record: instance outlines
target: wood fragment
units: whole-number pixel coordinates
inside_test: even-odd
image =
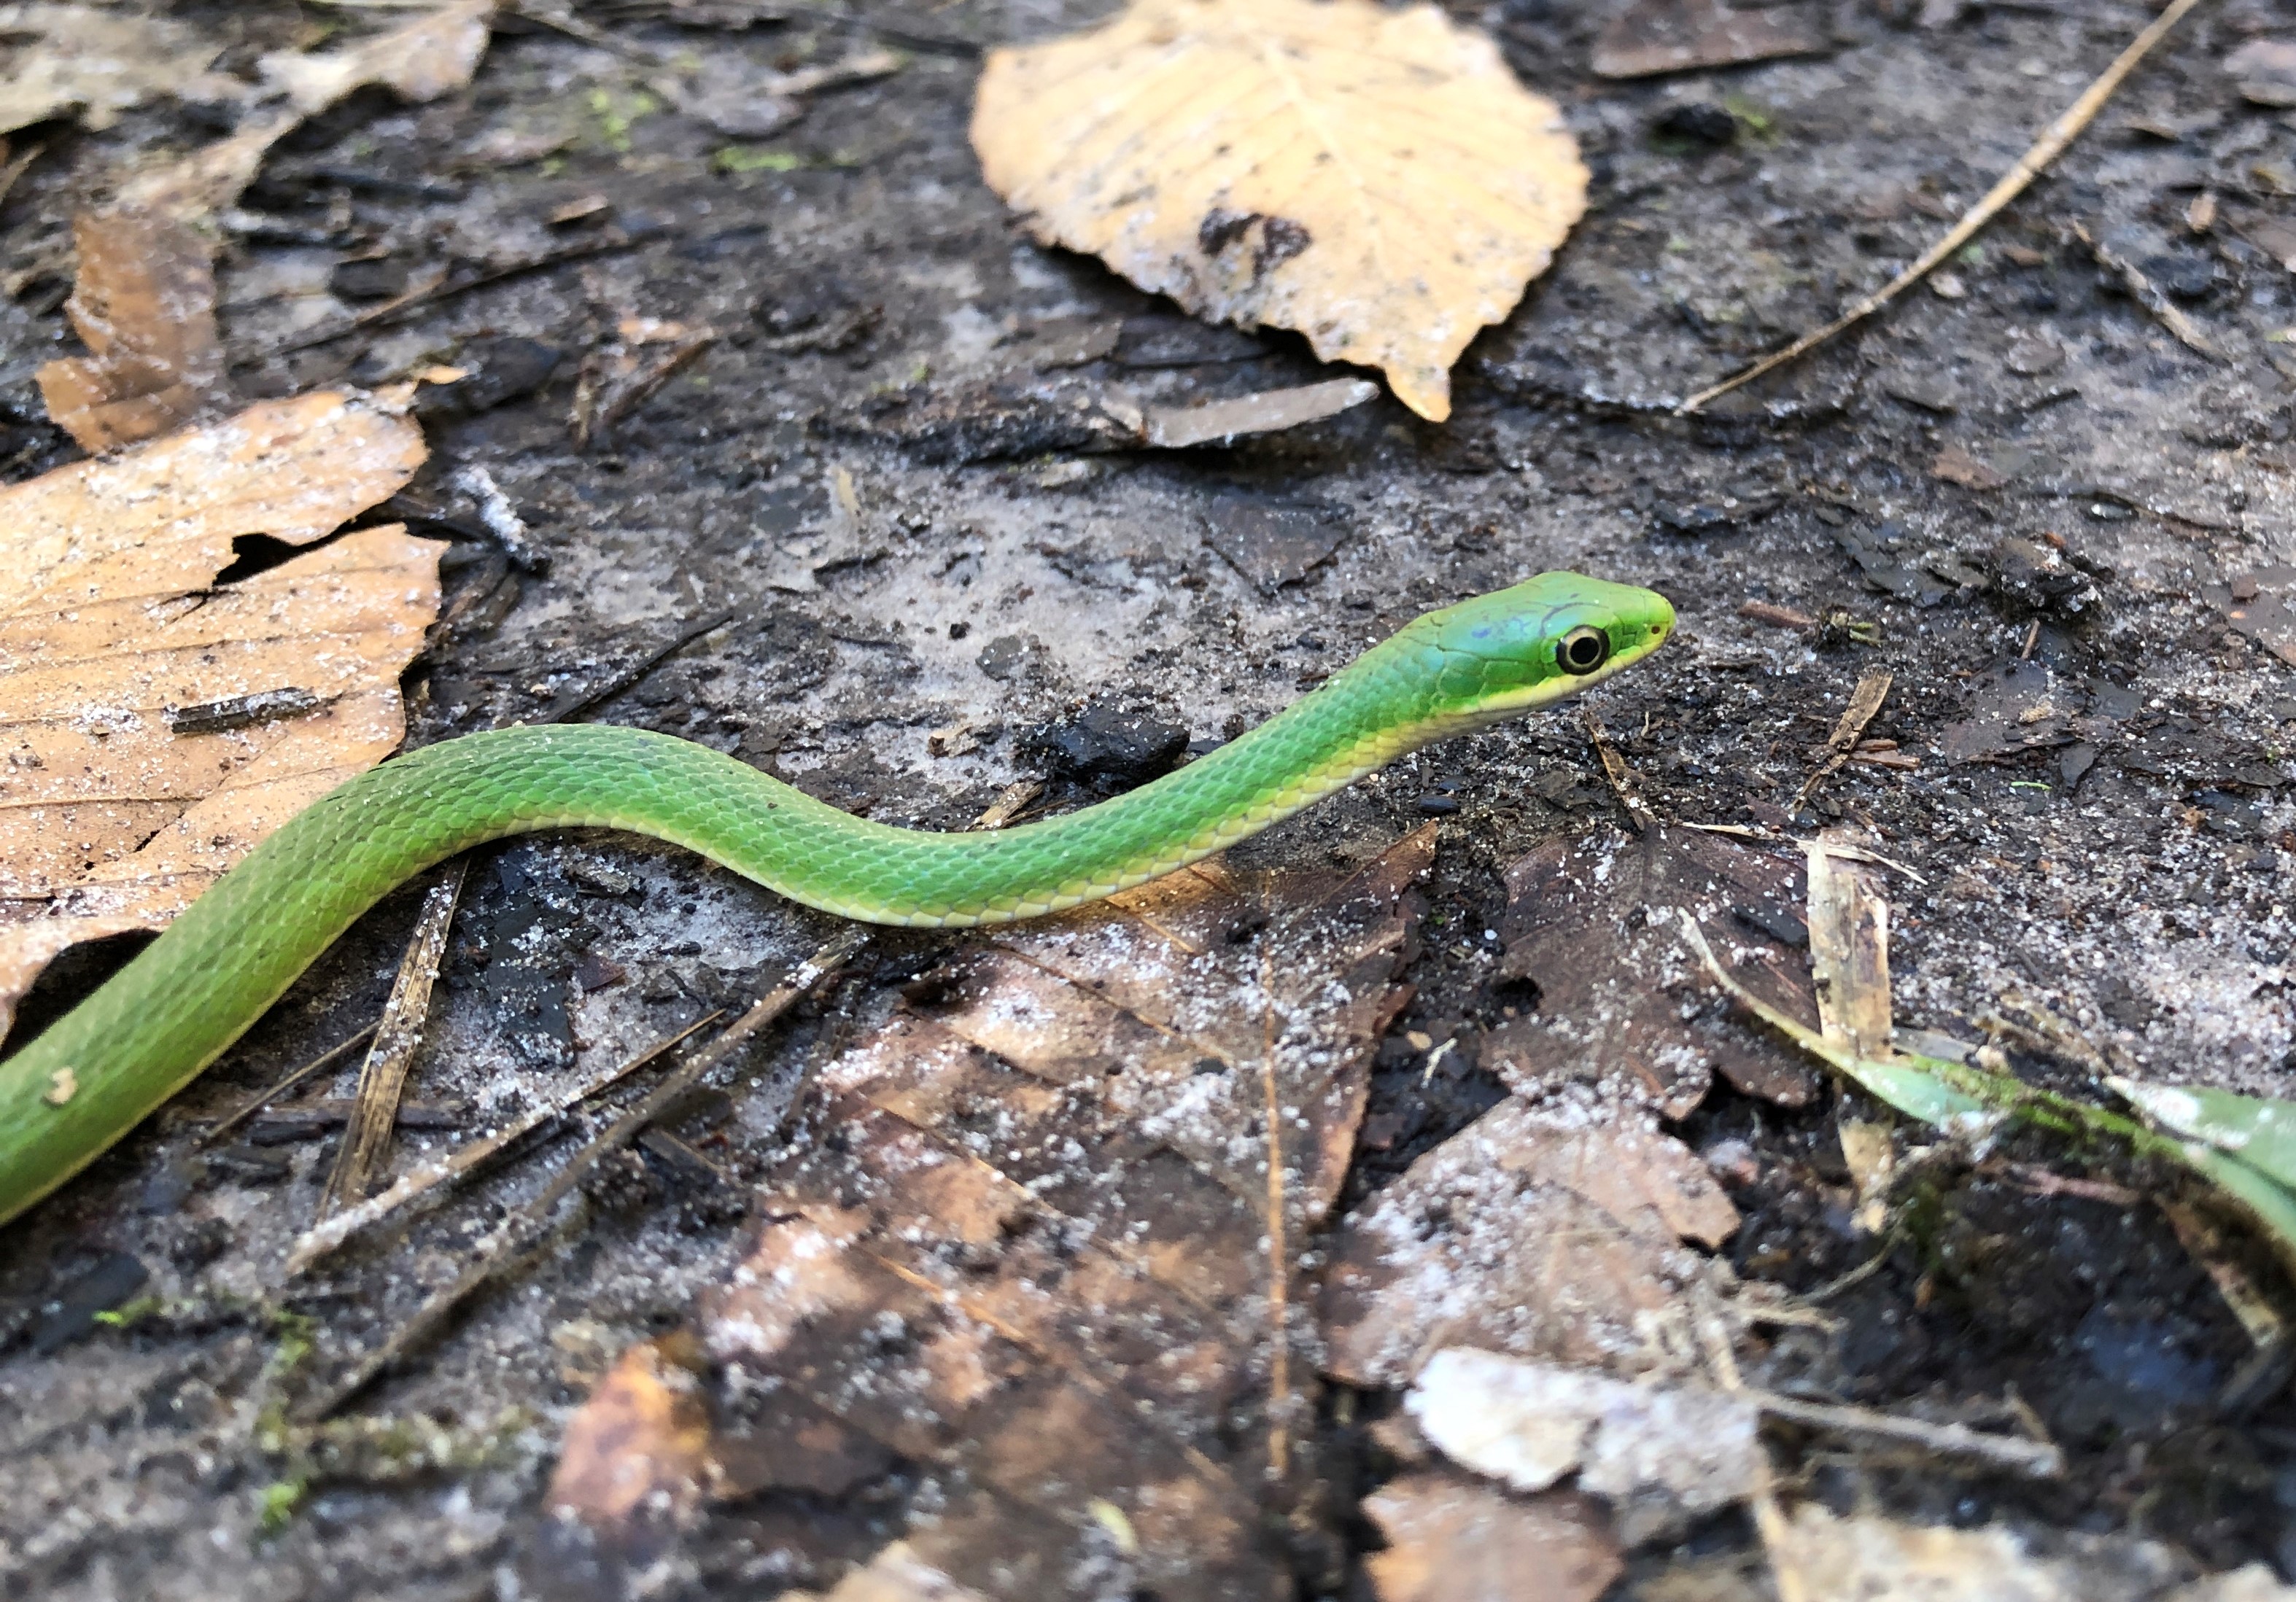
[[[1889,671],[1876,671],[1862,675],[1828,740],[1829,757],[1803,784],[1788,810],[1789,815],[1800,813],[1823,781],[1852,759],[1865,732],[1883,704],[1894,678]],[[1882,765],[1905,765],[1901,763],[1888,763]]]
[[[2202,332],[2191,317],[2171,301],[2136,265],[2118,254],[2080,224],[2074,224],[2070,232],[2087,248],[2097,265],[2118,278],[2128,294],[2178,341],[2210,361],[2222,362],[2226,357]]]
[[[429,887],[361,1073],[355,1112],[345,1132],[318,1208],[321,1218],[363,1200],[373,1179],[388,1161],[405,1084],[415,1054],[422,1042],[424,1022],[467,870],[468,855],[460,857]]]
[[[1032,779],[1021,779],[1008,784],[970,827],[977,830],[990,830],[1005,827],[1030,805],[1044,790],[1043,781]]]
[[[1950,257],[2015,199],[2084,130],[2127,77],[2199,1],[2173,0],[2057,119],[2056,119],[2010,170],[1938,241],[1880,290],[1864,298],[1837,319],[1726,380],[1686,398],[1676,409],[1678,415],[1694,414],[1714,400],[1796,359],[1877,312]]]
[[[1824,837],[1807,844],[1808,891],[1808,919],[1813,980],[1823,1036],[1863,1059],[1886,1061],[1896,1054],[1891,1031],[1891,1001],[1888,945],[1888,907],[1876,874],[1864,865],[1841,861]]]
[[[1582,720],[1606,780],[1637,833],[1642,832],[1657,821],[1653,813],[1631,788],[1631,771],[1592,708],[1581,707]]]

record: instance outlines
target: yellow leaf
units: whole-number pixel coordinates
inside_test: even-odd
[[[1503,319],[1583,212],[1587,175],[1555,105],[1521,87],[1488,37],[1456,28],[1431,5],[1391,12],[1361,0],[1140,0],[1103,29],[1033,47],[992,51],[984,69],[971,133],[989,184],[1025,215],[1039,239],[1099,255],[1124,275],[1210,319],[1300,330],[1320,356],[1382,367],[1399,400],[1430,420],[1449,415],[1448,368],[1481,326]]]
[[[60,952],[85,941],[162,927],[267,832],[398,746],[405,729],[398,682],[438,610],[437,545],[392,526],[361,530],[236,584],[215,584],[243,533],[307,544],[398,490],[424,458],[419,430],[408,420],[327,393],[255,406],[236,416],[0,490],[0,1033],[32,978]]]

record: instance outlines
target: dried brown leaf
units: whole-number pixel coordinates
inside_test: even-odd
[[[1343,1177],[1377,1040],[1408,993],[1398,983],[1419,912],[1410,887],[1434,848],[1427,829],[1353,875],[1242,876],[1210,862],[1067,919],[1001,933],[931,981],[934,989],[822,1072],[786,1158],[766,1181],[766,1225],[740,1270],[704,1305],[698,1329],[712,1363],[716,1469],[728,1495],[772,1488],[839,1494],[897,1456],[928,1467],[951,1496],[939,1520],[909,1533],[916,1561],[1008,1602],[1064,1596],[1078,1562],[1128,1565],[1138,1585],[1191,1598],[1263,1598],[1279,1586],[1283,1562],[1259,1537],[1263,1486],[1298,1402],[1269,1397],[1299,1331],[1276,1311],[1299,1300],[1297,1264],[1271,1265],[1267,1099],[1273,1089],[1287,1227],[1324,1215]]]
[[[184,155],[127,174],[116,184],[117,199],[122,205],[191,222],[233,204],[257,176],[271,147],[302,121],[301,114],[283,111],[252,120],[232,135]]]
[[[1299,329],[1322,357],[1381,367],[1406,405],[1431,420],[1449,415],[1448,367],[1482,326],[1503,319],[1583,212],[1587,175],[1555,106],[1519,86],[1489,39],[1456,26],[1431,4],[1396,12],[1356,0],[1137,0],[1118,18],[1093,32],[989,54],[980,82],[972,134],[988,184],[1025,216],[1039,239],[1099,255],[1128,279],[1212,320]]]
[[[1620,1549],[1598,1508],[1589,1500],[1563,1492],[1529,1499],[1511,1497],[1461,1475],[1421,1471],[1393,1480],[1365,1500],[1362,1506],[1388,1544],[1365,1560],[1379,1602],[1520,1602],[1533,1595],[1542,1602],[1591,1602],[1604,1591],[1623,1568]]]
[[[50,417],[91,453],[164,434],[213,406],[222,398],[224,362],[215,319],[216,287],[206,241],[184,224],[163,215],[129,208],[83,213],[74,221],[78,270],[67,313],[91,356],[51,360],[37,375]]]
[[[1685,829],[1652,829],[1639,835],[1612,834],[1547,842],[1509,867],[1501,977],[1534,991],[1535,1010],[1491,1032],[1483,1060],[1517,1090],[1532,1091],[1552,1079],[1620,1077],[1656,1100],[1669,1116],[1682,1116],[1702,1100],[1715,1070],[1748,1092],[1792,1107],[1805,1104],[1816,1090],[1816,1076],[1784,1046],[1684,1008],[1703,987],[1674,934],[1669,907],[1691,907],[1704,924],[1729,931],[1727,959],[1739,980],[1783,1007],[1804,1009],[1801,960],[1779,936],[1793,936],[1803,896],[1796,863],[1710,833]]]
[[[265,55],[258,64],[266,79],[286,94],[295,110],[307,116],[327,108],[358,88],[375,84],[390,88],[404,100],[419,103],[437,99],[468,84],[487,46],[488,20],[496,8],[496,0],[455,0],[342,50],[321,53],[279,52]]]
[[[676,1523],[698,1508],[710,1468],[709,1418],[693,1368],[696,1357],[690,1338],[672,1337],[639,1344],[626,1350],[567,1426],[549,1492],[548,1506],[582,1518],[622,1521],[644,1516]]]
[[[943,1573],[919,1560],[908,1543],[897,1541],[877,1552],[866,1566],[850,1572],[827,1594],[807,1592],[785,1592],[782,1602],[991,1602],[980,1592],[957,1583]]]
[[[7,86],[0,104],[0,134],[77,110],[83,125],[98,131],[111,127],[124,110],[159,94],[179,94],[202,100],[236,99],[245,94],[244,85],[208,70],[224,45],[182,23],[107,6],[57,4],[0,4],[0,40],[18,41],[12,52],[0,56],[0,83]]]
[[[268,831],[396,747],[405,730],[398,682],[438,609],[437,545],[393,526],[361,530],[236,584],[211,587],[243,533],[307,544],[398,490],[424,457],[419,431],[406,419],[324,392],[254,406],[234,417],[0,490],[0,1030],[38,970],[68,946],[119,933],[160,928]]]
[[[1594,1368],[1635,1370],[1649,1361],[1645,1325],[1706,1273],[1702,1259],[1679,1244],[1685,1237],[1717,1245],[1736,1230],[1737,1214],[1696,1156],[1632,1108],[1613,1103],[1558,1101],[1540,1109],[1511,1100],[1425,1155],[1342,1227],[1325,1282],[1323,1312],[1329,1371],[1354,1385],[1404,1385],[1439,1347],[1466,1345]]]

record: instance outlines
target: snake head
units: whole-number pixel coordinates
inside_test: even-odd
[[[1676,616],[1669,601],[1653,592],[1565,572],[1551,572],[1425,616],[1417,625],[1426,631],[1424,643],[1441,654],[1437,715],[1496,719],[1575,693],[1622,670],[1656,650],[1672,632]]]

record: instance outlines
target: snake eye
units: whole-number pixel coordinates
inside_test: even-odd
[[[1556,644],[1556,662],[1565,673],[1576,675],[1590,674],[1603,666],[1611,652],[1610,641],[1603,630],[1584,625],[1570,630]]]

